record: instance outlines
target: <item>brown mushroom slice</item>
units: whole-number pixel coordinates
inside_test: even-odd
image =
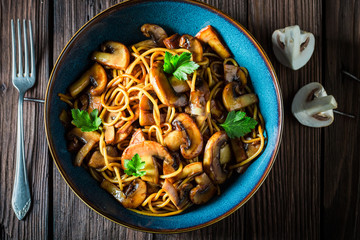
[[[187,49],[192,53],[194,63],[195,62],[201,62],[203,57],[203,47],[199,40],[192,36],[187,34],[183,34],[179,41],[179,46]]]
[[[133,129],[133,126],[130,125],[129,127],[122,129],[123,128],[118,129],[115,135],[115,137],[114,144],[116,144],[124,140],[129,136]]]
[[[110,182],[106,180],[103,180],[100,186],[115,197],[115,199],[119,201],[125,208],[136,208],[141,205],[141,203],[145,200],[147,191],[147,187],[145,182],[138,178],[131,182],[125,191],[125,192],[122,191],[116,186]]]
[[[154,193],[159,193],[157,192],[161,189],[161,185],[153,183],[153,182],[146,181],[147,189],[147,194],[148,196]]]
[[[215,184],[220,184],[224,183],[228,176],[228,172],[225,168],[225,163],[229,162],[231,158],[231,152],[229,146],[229,139],[225,131],[220,131],[213,134],[207,143],[204,152],[203,165],[205,171]]]
[[[190,111],[191,115],[201,116],[205,116],[206,114],[206,104],[209,99],[210,93],[209,87],[207,83],[201,78],[196,78],[195,90],[190,93]]]
[[[141,32],[145,35],[143,36],[149,37],[159,46],[164,46],[163,40],[168,37],[168,36],[164,29],[161,27],[157,25],[153,24],[143,24],[141,28]]]
[[[105,160],[103,156],[100,151],[95,151],[92,155],[88,163],[88,166],[93,168],[98,169],[105,167]],[[107,146],[106,149],[108,155],[112,157],[119,157],[118,152],[115,147],[111,146]],[[109,163],[117,161],[115,160],[114,160],[108,159]]]
[[[225,111],[224,107],[220,104],[214,99],[212,99],[210,103],[210,108],[211,116],[219,122],[219,123],[223,123],[225,121],[226,117]]]
[[[171,85],[176,93],[182,93],[187,92],[191,89],[190,88],[187,82],[185,81],[180,80],[175,77],[176,76],[171,76],[169,79]]]
[[[238,163],[243,161],[247,159],[247,156],[244,148],[243,145],[242,141],[238,138],[234,138],[230,140],[233,153],[234,153],[236,162]]]
[[[139,121],[140,126],[148,126],[155,125],[156,123],[152,112],[146,111],[144,111],[140,110]],[[166,119],[166,114],[162,113],[160,115],[160,123],[164,123]]]
[[[244,72],[243,68],[240,68],[240,67],[228,64],[225,64],[224,67],[224,77],[226,81],[226,82],[239,81],[243,84],[241,85],[246,85],[247,83],[247,73]]]
[[[157,47],[157,44],[152,40],[150,39],[148,39],[137,43],[133,45],[133,47],[138,48],[142,47],[143,48],[147,48],[149,49]]]
[[[129,145],[131,145],[135,144],[140,143],[146,140],[145,136],[142,130],[140,128],[136,130],[133,134],[131,139],[129,143]]]
[[[180,35],[177,33],[176,33],[172,35],[171,36],[164,39],[163,42],[166,48],[169,49],[175,49],[179,47],[179,43]]]
[[[182,156],[186,159],[192,159],[196,157],[201,153],[203,146],[203,138],[201,133],[195,122],[193,120],[188,114],[184,113],[179,113],[174,119],[172,123],[172,125],[177,129],[175,130],[181,131],[185,140],[185,142],[180,145],[181,152]]]
[[[223,90],[222,96],[223,100],[223,103],[228,112],[232,111],[236,111],[251,105],[258,102],[258,99],[255,93],[249,93],[241,95],[240,89],[239,91],[240,85],[236,82],[232,82],[227,84]]]
[[[166,178],[162,187],[169,196],[170,199],[173,204],[179,209],[179,203],[180,201],[178,193],[172,183],[167,179]]]
[[[181,173],[174,177],[174,181],[176,181],[187,177],[191,177],[191,176],[199,174],[203,172],[203,166],[202,162],[193,162],[195,163],[191,163],[185,166],[181,172]]]
[[[163,70],[163,63],[159,62],[154,62],[150,70],[150,82],[152,85],[158,97],[162,103],[168,106],[175,107],[182,107],[187,105],[188,103],[188,99],[186,95],[182,93],[176,93],[170,83],[165,74]]]
[[[194,36],[203,42],[206,43],[221,57],[225,59],[225,58],[229,58],[231,55],[226,46],[221,41],[219,36],[215,30],[211,25],[208,25],[208,26],[202,29]]]
[[[91,89],[91,94],[94,95],[100,95],[105,89],[107,81],[107,77],[106,73],[104,69],[100,64],[96,63],[92,66],[92,67],[83,74],[77,81],[70,85],[69,90],[70,94],[74,99],[80,93],[91,83],[95,84],[96,86],[95,88]]]
[[[168,148],[172,151],[174,152],[179,150],[180,149],[180,145],[184,143],[184,140],[182,131],[178,130],[175,130],[170,132],[164,136],[164,142],[167,147]]]
[[[250,144],[249,144],[246,151],[247,156],[250,157],[252,156],[259,150],[260,146],[260,142],[255,142]]]
[[[178,191],[179,193],[179,198],[178,209],[183,209],[190,201],[190,193],[193,188],[194,188],[192,184],[190,183],[185,183],[180,186]]]
[[[195,181],[199,184],[197,186],[190,191],[190,198],[193,203],[198,204],[203,204],[207,202],[216,194],[217,190],[217,189],[210,179],[206,173],[204,173],[199,176],[195,177]]]
[[[115,139],[115,130],[114,126],[104,126],[105,135],[104,133],[105,143],[108,144],[113,144]]]
[[[144,170],[146,171],[146,175],[142,176],[142,178],[147,177],[151,178],[151,182],[158,183],[158,174],[157,165],[154,159],[159,159],[163,161],[163,170],[164,174],[168,174],[165,169],[169,169],[173,168],[174,170],[174,165],[177,165],[173,156],[160,144],[156,142],[152,141],[145,141],[140,143],[128,146],[124,151],[122,155],[122,165],[125,170],[125,159],[131,159],[137,153],[144,162],[145,160],[145,166]]]
[[[90,95],[89,97],[89,101],[88,112],[90,113],[95,109],[96,109],[100,112],[102,110],[101,97],[102,96],[96,96]]]
[[[129,64],[130,60],[130,55],[129,51],[125,45],[121,43],[113,41],[108,41],[101,45],[101,48],[102,52],[96,51],[92,54],[91,59],[94,60],[99,63],[107,66],[111,68],[125,70]]]
[[[77,166],[81,166],[82,163],[87,154],[88,154],[97,142],[99,142],[100,138],[100,134],[99,133],[95,131],[91,132],[82,132],[80,128],[73,128],[68,134],[71,136],[75,136],[85,143],[82,147],[78,152],[75,158],[74,164]]]

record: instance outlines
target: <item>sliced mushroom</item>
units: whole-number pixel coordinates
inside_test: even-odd
[[[164,136],[164,142],[167,147],[168,148],[172,151],[174,152],[179,150],[180,149],[180,145],[184,143],[184,140],[182,131],[178,130],[175,130],[170,132]]]
[[[144,47],[142,48],[147,48],[149,49],[157,47],[157,45],[153,40],[149,39],[147,40],[145,40],[137,43],[133,45],[133,47],[137,48]]]
[[[230,162],[231,156],[231,151],[229,145],[229,139],[225,131],[220,131],[213,134],[207,143],[204,151],[204,155],[203,162],[204,170],[213,181],[214,183],[219,184],[224,183],[228,176],[228,172],[226,168],[225,169],[226,163]]]
[[[229,83],[224,87],[222,96],[223,98],[223,103],[228,112],[232,111],[236,111],[251,105],[258,102],[258,98],[257,98],[256,94],[252,93],[244,94],[238,82],[232,82],[230,83]]]
[[[145,200],[147,191],[147,186],[145,182],[138,178],[131,182],[125,191],[125,192],[122,191],[116,186],[110,182],[106,180],[103,180],[100,186],[111,194],[126,208],[136,208],[141,205],[141,203]]]
[[[108,144],[113,144],[115,139],[115,130],[114,126],[104,126],[105,136],[104,135],[105,141],[105,143]]]
[[[140,108],[139,115],[139,122],[140,126],[149,126],[154,125],[156,124],[153,113],[153,104],[150,100],[146,95],[144,95],[140,98],[139,105],[139,110]],[[160,113],[160,123],[164,123],[166,118],[166,114],[162,113]]]
[[[100,64],[96,63],[95,63],[92,67],[83,74],[77,81],[70,85],[69,90],[70,94],[74,99],[80,93],[91,83],[95,85],[96,87],[90,90],[91,95],[101,95],[101,94],[105,89],[107,82],[107,77],[106,73],[104,69]]]
[[[198,185],[190,191],[190,198],[193,203],[198,204],[202,204],[207,202],[216,194],[217,190],[217,189],[210,179],[206,173],[204,173],[199,176],[195,177],[195,181],[196,181]]]
[[[183,135],[183,139],[185,139],[185,142],[180,145],[181,152],[182,156],[186,159],[192,159],[196,157],[201,153],[203,146],[203,140],[202,135],[199,129],[196,124],[193,120],[188,114],[184,113],[179,113],[174,119],[172,123],[172,125],[177,129],[175,130],[181,131]]]
[[[163,64],[160,62],[154,62],[150,70],[150,81],[158,97],[162,103],[168,106],[175,107],[182,107],[187,105],[188,103],[188,99],[186,95],[182,93],[183,94],[176,93],[170,84],[163,70]]]
[[[96,109],[100,112],[102,110],[101,97],[102,96],[96,96],[90,95],[89,97],[89,101],[88,112],[90,113],[95,109]]]
[[[182,35],[179,41],[179,45],[180,47],[188,49],[192,54],[193,58],[193,61],[197,62],[201,62],[203,57],[203,49],[202,45],[199,40],[192,36],[187,34],[183,35]]]
[[[178,192],[179,190],[179,198],[178,209],[182,209],[183,208],[190,202],[190,194],[191,190],[195,187],[190,183],[185,183],[180,186]]]
[[[170,199],[173,204],[178,208],[180,200],[179,197],[178,193],[172,183],[166,179],[165,180],[163,186],[164,187],[162,187],[169,196]]]
[[[168,37],[168,36],[164,29],[157,25],[153,24],[143,24],[141,28],[141,32],[147,37],[151,37],[152,40],[159,46],[164,46],[163,40]]]
[[[113,143],[116,144],[124,140],[129,136],[133,129],[133,126],[129,125],[128,127],[124,128],[123,127],[117,130],[115,134],[115,138]]]
[[[142,170],[146,171],[146,175],[140,177],[144,180],[153,182],[158,184],[158,177],[159,175],[155,159],[159,159],[163,161],[163,172],[165,175],[176,171],[179,166],[172,155],[160,144],[156,142],[152,141],[145,141],[140,143],[128,146],[124,151],[122,155],[122,165],[125,170],[125,159],[131,159],[137,153],[144,162],[145,160],[145,168]]]
[[[293,25],[295,26],[290,26],[283,29],[275,30],[272,35],[272,40],[273,50],[277,59],[284,65],[294,70],[296,70],[304,66],[308,62],[312,55],[314,50],[315,44],[315,39],[313,34],[305,31],[301,31],[298,25]]]
[[[163,42],[166,48],[171,49],[175,49],[179,47],[179,43],[180,35],[177,33],[176,33],[172,35],[171,36],[164,39]]]
[[[77,166],[81,166],[82,163],[87,154],[88,154],[97,142],[99,142],[100,138],[100,134],[99,133],[95,131],[91,132],[82,132],[80,128],[74,128],[68,133],[70,136],[74,136],[81,140],[81,141],[85,143],[76,155],[74,163]]]
[[[129,145],[131,145],[139,143],[146,141],[146,140],[145,136],[143,132],[140,128],[136,130],[133,134],[131,139],[129,143]]]
[[[190,109],[191,115],[200,116],[205,116],[206,112],[206,104],[209,98],[210,94],[209,86],[208,85],[205,81],[200,78],[196,78],[196,85],[195,90],[190,93]]]
[[[242,67],[241,69],[240,67],[228,64],[225,64],[224,67],[224,76],[226,81],[229,82],[235,81],[240,82],[245,86],[247,83],[247,75],[244,71]]]
[[[93,168],[98,169],[105,167],[105,160],[103,156],[100,151],[95,151],[92,155],[88,163],[88,166]],[[117,157],[119,156],[118,152],[116,148],[112,146],[108,146],[106,147],[107,155],[113,157]],[[115,160],[108,159],[108,160],[110,163],[115,162],[117,161]]]
[[[247,156],[244,149],[242,141],[238,138],[234,138],[230,140],[232,149],[233,154],[234,152],[236,162],[238,163],[243,161],[247,159]]]
[[[169,79],[170,83],[173,88],[175,92],[180,93],[188,92],[190,89],[190,88],[187,82],[185,81],[180,80],[175,77],[176,76],[170,76]]]
[[[129,64],[130,60],[130,55],[129,51],[126,46],[121,43],[112,41],[108,41],[101,45],[101,48],[102,52],[96,51],[92,54],[91,59],[96,61],[111,68],[125,70]]]
[[[328,95],[323,87],[320,83],[314,82],[306,85],[299,90],[296,94],[292,103],[292,112],[297,119],[300,123],[306,126],[313,127],[323,127],[328,126],[334,121],[333,109],[337,108],[337,103],[335,99],[332,95]]]
[[[219,36],[214,28],[210,25],[208,25],[208,26],[202,29],[194,36],[203,42],[206,43],[221,57],[225,59],[225,58],[229,58],[231,55],[226,46],[221,41]]]
[[[221,103],[220,103],[214,99],[212,99],[210,103],[210,109],[211,115],[213,118],[217,120],[217,122],[222,123],[225,121],[226,117],[226,112],[224,108]],[[201,126],[200,124],[199,126]]]
[[[194,162],[189,164],[184,167],[180,174],[179,174],[175,177],[174,178],[175,181],[188,177],[190,177],[196,175],[197,175],[203,172],[203,166],[202,162]]]

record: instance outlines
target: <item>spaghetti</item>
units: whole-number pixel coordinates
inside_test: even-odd
[[[125,207],[137,213],[152,216],[169,216],[181,213],[194,204],[201,204],[208,201],[215,195],[220,193],[220,186],[231,175],[234,170],[243,171],[263,150],[266,140],[264,136],[264,120],[254,98],[244,99],[249,103],[235,109],[245,112],[247,116],[260,121],[252,132],[240,138],[234,139],[227,137],[221,126],[230,110],[226,103],[225,89],[230,84],[234,87],[232,93],[243,98],[253,93],[248,85],[248,72],[244,67],[240,67],[234,59],[226,56],[226,47],[219,41],[223,48],[212,48],[214,44],[206,45],[206,40],[200,35],[208,29],[201,30],[196,38],[189,35],[180,36],[176,34],[169,37],[161,27],[146,23],[141,30],[154,38],[154,42],[144,41],[127,48],[120,43],[109,42],[102,46],[103,52],[95,52],[92,57],[97,63],[69,88],[69,94],[59,94],[60,99],[71,107],[90,112],[97,108],[103,125],[93,134],[70,130],[67,136],[69,143],[69,150],[77,154],[77,162],[87,168],[92,176]],[[197,62],[199,68],[189,75],[187,81],[181,81],[164,73],[162,69],[166,52],[176,56],[186,52],[192,53],[191,59]],[[145,165],[142,170],[147,174],[140,176],[128,175],[125,171],[125,159],[129,160],[134,154],[138,154]],[[65,113],[61,113],[62,122],[67,122],[69,129],[74,129]],[[208,34],[217,35],[212,28]]]

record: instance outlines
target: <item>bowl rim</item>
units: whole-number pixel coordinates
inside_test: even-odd
[[[127,0],[116,4],[104,10],[97,14],[89,20],[80,28],[79,28],[66,44],[60,53],[54,65],[49,78],[45,95],[44,118],[46,137],[50,152],[54,162],[63,179],[77,197],[91,209],[103,217],[122,226],[132,229],[152,233],[161,233],[165,234],[172,233],[181,233],[195,230],[206,227],[220,221],[230,215],[241,207],[256,193],[267,177],[274,163],[278,153],[282,138],[283,128],[283,120],[284,116],[283,109],[283,103],[282,94],[277,76],[274,68],[264,50],[258,42],[249,31],[233,18],[222,11],[206,3],[200,2],[196,0]],[[258,51],[264,61],[273,81],[276,94],[279,112],[278,115],[278,132],[274,149],[272,153],[270,161],[267,166],[259,181],[247,196],[240,202],[227,212],[211,220],[192,227],[177,229],[157,229],[142,227],[130,224],[124,221],[120,221],[102,213],[86,199],[81,196],[76,186],[74,186],[59,163],[58,157],[55,152],[55,148],[52,143],[51,139],[50,126],[48,115],[50,106],[48,100],[54,75],[58,68],[58,65],[64,53],[75,38],[79,35],[81,31],[89,25],[92,21],[116,8],[122,9],[121,8],[134,5],[141,3],[147,3],[150,2],[182,2],[200,7],[217,14],[218,15],[226,20],[244,34],[246,35],[247,39],[251,41],[253,45]]]

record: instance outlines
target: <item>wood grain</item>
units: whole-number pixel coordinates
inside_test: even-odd
[[[360,163],[359,144],[360,130],[359,126],[360,110],[360,84],[342,74],[341,71],[345,70],[359,77],[360,77],[360,24],[360,1],[327,1],[325,5],[325,19],[326,23],[325,30],[326,48],[324,62],[325,75],[324,76],[324,86],[328,94],[332,94],[336,99],[338,103],[338,109],[342,111],[351,113],[357,116],[357,120],[337,115],[333,124],[324,130],[324,146],[323,150],[324,156],[323,162],[324,170],[323,206],[323,220],[322,237],[330,239],[360,239],[360,233],[359,205],[360,201]]]
[[[360,180],[359,127],[360,105],[359,92],[360,84],[341,74],[341,70],[346,70],[360,78],[360,0],[331,0],[327,1],[313,0],[202,0],[228,14],[248,28],[266,51],[276,70],[283,95],[285,124],[282,143],[277,159],[268,177],[257,193],[240,209],[228,217],[206,228],[186,233],[168,235],[145,233],[128,229],[105,219],[88,208],[68,187],[53,164],[46,145],[43,121],[43,105],[25,102],[24,108],[25,138],[27,166],[33,199],[33,207],[23,222],[17,220],[10,206],[15,164],[17,105],[17,91],[12,85],[10,75],[10,18],[27,18],[32,20],[35,36],[38,78],[35,87],[27,93],[28,97],[43,98],[50,71],[57,57],[72,35],[94,15],[119,2],[115,0],[50,1],[24,0],[3,0],[0,5],[0,46],[4,53],[0,58],[0,125],[2,132],[0,139],[0,239],[169,239],[173,240],[190,239],[360,239],[360,223],[358,215],[360,206]],[[290,109],[293,96],[300,87],[314,81],[322,83],[329,94],[335,95],[340,110],[356,115],[356,120],[337,115],[330,128],[314,129],[300,125],[292,115]],[[279,64],[272,52],[271,35],[274,30],[298,23],[301,29],[314,33],[316,40],[315,51],[310,61],[298,71],[293,71]]]
[[[35,1],[2,1],[0,10],[1,28],[1,38],[0,43],[2,51],[0,67],[0,124],[2,132],[0,139],[0,148],[1,156],[0,163],[0,235],[1,239],[46,239],[48,234],[47,231],[49,206],[48,197],[48,187],[49,181],[48,177],[49,165],[48,151],[46,143],[45,134],[43,123],[43,105],[24,103],[24,126],[25,154],[27,166],[27,170],[32,196],[32,205],[29,212],[24,221],[18,221],[11,207],[11,201],[12,187],[14,178],[16,141],[17,108],[18,92],[12,85],[10,73],[11,61],[10,19],[31,19],[34,33],[34,40],[36,51],[36,58],[37,82],[32,90],[28,91],[27,96],[32,97],[43,97],[49,73],[48,55],[49,53],[47,28],[48,30],[48,3]]]

